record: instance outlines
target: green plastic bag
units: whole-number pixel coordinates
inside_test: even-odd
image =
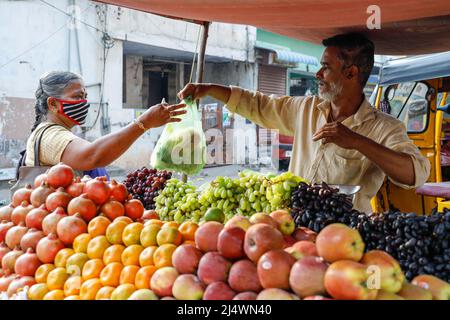
[[[198,174],[203,168],[206,162],[206,139],[203,131],[201,119],[197,110],[196,103],[189,99],[185,99],[187,113],[178,117],[182,119],[182,122],[168,123],[165,127],[155,147],[151,156],[151,166],[157,169],[174,171],[190,175]]]

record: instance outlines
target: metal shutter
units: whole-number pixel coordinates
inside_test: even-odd
[[[282,96],[286,95],[286,75],[287,73],[286,68],[282,67],[266,65],[259,65],[258,82],[258,91],[268,95],[273,94]]]

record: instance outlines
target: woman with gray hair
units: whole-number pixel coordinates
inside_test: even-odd
[[[42,134],[39,150],[39,165],[44,166],[51,166],[61,162],[71,166],[74,170],[81,171],[92,176],[103,175],[107,172],[103,169],[99,173],[98,169],[110,164],[120,156],[148,129],[159,127],[168,123],[181,121],[177,116],[186,113],[186,110],[180,110],[186,105],[182,104],[171,105],[165,104],[158,104],[151,107],[132,123],[119,131],[103,136],[92,142],[87,141],[76,136],[70,131],[74,126],[84,124],[89,110],[85,85],[81,77],[73,72],[54,71],[49,73],[41,78],[36,94],[36,101],[35,110],[36,116],[31,135],[27,140],[25,166],[33,166],[35,162],[34,157],[34,149],[36,138],[40,134]]]

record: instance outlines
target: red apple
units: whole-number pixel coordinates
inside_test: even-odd
[[[246,259],[235,262],[231,267],[228,279],[228,282],[231,288],[237,292],[252,291],[258,292],[262,289],[257,272],[257,268],[255,264],[251,261]]]
[[[151,278],[150,284],[152,291],[160,297],[168,296],[172,296],[172,289],[173,285],[179,274],[175,268],[171,267],[164,267],[155,271],[155,272]]]
[[[196,273],[200,260],[202,256],[202,252],[193,245],[191,244],[183,244],[175,249],[172,256],[172,263],[179,273],[184,274],[188,273],[192,274]]]
[[[252,224],[263,223],[268,224],[275,228],[279,227],[278,226],[277,222],[268,214],[260,212],[261,213],[256,213],[252,215],[249,219],[249,220]]]
[[[292,294],[285,290],[277,288],[267,288],[269,289],[265,289],[258,294],[257,299],[258,300],[298,300],[299,298],[293,294]]]
[[[370,289],[368,281],[369,277],[366,266],[362,264],[349,260],[342,260],[333,263],[329,266],[325,274],[324,280],[324,284],[327,291],[333,298],[341,300],[372,300],[376,298],[377,293],[377,289]]]
[[[285,249],[285,251],[289,253],[295,258],[298,260],[306,256],[319,256],[316,247],[314,243],[310,241],[298,241],[290,247]]]
[[[158,214],[155,210],[145,210],[141,218],[144,220],[157,219],[159,219],[160,218]]]
[[[197,246],[202,252],[217,251],[218,236],[224,226],[220,223],[215,221],[208,221],[199,227],[195,233],[195,242]]]
[[[173,285],[172,289],[173,295],[177,300],[201,300],[203,296],[205,288],[204,284],[194,275],[190,274],[183,274],[178,276]]]
[[[419,275],[412,280],[412,284],[428,290],[430,291],[432,295],[434,300],[450,300],[450,284],[434,276],[430,275]]]
[[[309,296],[302,299],[305,300],[333,300],[335,299],[328,298],[323,296],[317,295],[313,296]]]
[[[270,250],[275,250],[283,248],[283,237],[280,231],[277,230],[277,229],[266,224],[255,224],[250,227],[246,233],[244,243],[244,250],[248,258],[254,262],[257,262],[262,255],[266,252]]]
[[[327,294],[324,285],[324,277],[328,266],[320,257],[307,256],[295,262],[290,272],[289,281],[290,286],[295,293],[301,298],[309,296]]]
[[[405,277],[398,262],[391,256],[387,253],[383,251],[379,250],[372,250],[366,253],[365,253],[361,261],[361,262],[371,269],[369,272],[373,272],[374,276],[379,277],[375,279],[375,281],[379,287],[378,289],[380,289],[386,292],[393,293],[399,292],[405,279]]]
[[[257,296],[258,295],[254,292],[246,291],[248,292],[242,292],[236,295],[233,299],[234,300],[256,300]]]
[[[242,230],[247,231],[252,224],[251,223],[248,218],[240,215],[236,215],[226,222],[225,227],[226,228],[238,227],[244,229]]]
[[[230,259],[239,259],[245,255],[243,247],[246,232],[242,228],[236,227],[232,227],[230,228],[225,228],[219,233],[217,246],[220,254],[224,257]]]
[[[231,263],[227,259],[223,257],[217,252],[208,252],[201,258],[199,264],[197,274],[201,281],[208,285],[214,282],[220,281],[227,282],[228,275],[231,267]]]
[[[432,300],[433,298],[431,291],[405,281],[401,289],[397,294],[399,296],[405,299],[406,300]]]
[[[319,255],[329,262],[334,262],[340,260],[347,260],[360,261],[363,255],[365,245],[358,231],[350,228],[344,224],[336,223],[326,226],[318,235],[316,241],[316,245]]]
[[[286,210],[276,210],[269,214],[276,221],[278,230],[279,230],[285,235],[290,235],[294,232],[295,228],[295,223],[293,218],[290,213]]]
[[[297,241],[308,241],[315,242],[317,237],[317,233],[305,227],[298,227],[300,228],[296,229],[292,235]]]
[[[235,296],[236,294],[226,283],[218,281],[220,282],[214,282],[208,285],[204,293],[203,300],[232,300]]]
[[[289,282],[289,274],[292,266],[295,262],[295,259],[289,254],[283,250],[272,250],[267,252],[261,256],[258,262],[257,269],[258,276],[260,280],[261,284],[263,288],[271,288],[290,289]]]

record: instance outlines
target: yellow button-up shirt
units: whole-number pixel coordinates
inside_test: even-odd
[[[370,200],[377,192],[384,181],[385,173],[371,161],[357,150],[342,148],[332,143],[325,144],[321,141],[312,141],[313,134],[327,123],[328,115],[331,109],[330,103],[316,96],[308,97],[280,97],[268,96],[258,92],[254,92],[231,86],[231,94],[227,104],[227,108],[267,129],[278,129],[281,135],[295,136],[289,170],[313,183],[361,185],[361,189],[354,198],[354,208],[363,212],[372,212]],[[416,188],[427,181],[430,171],[430,163],[409,138],[404,124],[399,120],[372,107],[365,99],[357,112],[341,123],[357,133],[371,139],[380,144],[395,151],[405,153],[410,155],[414,165],[415,181],[414,185],[408,186],[392,180],[392,182],[404,188]]]

